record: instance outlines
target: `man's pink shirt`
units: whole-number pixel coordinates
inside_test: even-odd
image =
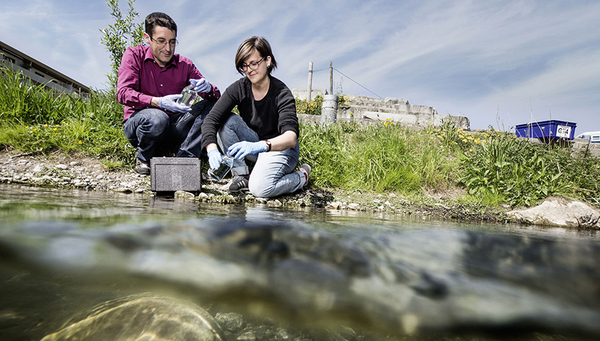
[[[184,87],[188,85],[190,79],[199,79],[203,77],[191,60],[178,54],[174,54],[173,58],[165,67],[161,67],[154,61],[150,47],[141,45],[127,48],[123,56],[118,74],[117,97],[118,102],[124,105],[124,121],[128,119],[135,111],[150,107],[152,98],[181,93]],[[221,95],[219,89],[211,83],[212,91],[208,93],[202,93],[199,95],[205,99],[218,99]]]

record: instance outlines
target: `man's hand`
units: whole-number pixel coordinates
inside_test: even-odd
[[[228,154],[234,158],[240,160],[251,154],[256,154],[267,151],[267,146],[265,141],[252,142],[244,141],[235,143],[228,148]]]
[[[210,168],[215,170],[218,169],[222,160],[222,156],[218,150],[219,149],[213,149],[209,151],[208,150],[207,155],[208,155]]]
[[[190,82],[194,87],[194,91],[198,93],[207,93],[211,91],[212,91],[212,87],[208,81],[204,78],[200,78],[202,79],[191,79]]]
[[[183,96],[180,94],[175,94],[173,95],[169,95],[159,98],[159,107],[166,110],[171,112],[184,113],[191,111],[191,107],[189,106],[177,103],[177,100]]]

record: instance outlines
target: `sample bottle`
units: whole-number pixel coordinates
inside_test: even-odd
[[[197,93],[194,90],[194,85],[190,84],[183,89],[181,93],[182,97],[178,100],[178,103],[183,105],[190,106],[194,103],[197,97],[199,97]]]
[[[208,171],[209,176],[215,181],[221,181],[227,174],[231,169],[233,165],[233,158],[228,155],[223,156],[223,157],[218,169],[215,170],[211,168]]]

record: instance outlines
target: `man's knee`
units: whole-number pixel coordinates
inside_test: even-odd
[[[169,125],[169,119],[168,115],[160,110],[153,110],[146,113],[143,123],[141,124],[141,128],[144,130],[145,134],[151,135],[157,137],[163,135],[167,129]]]

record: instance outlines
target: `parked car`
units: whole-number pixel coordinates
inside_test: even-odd
[[[600,131],[596,131],[592,132],[585,132],[581,134],[580,134],[575,138],[579,138],[588,140],[592,143],[600,144]]]

